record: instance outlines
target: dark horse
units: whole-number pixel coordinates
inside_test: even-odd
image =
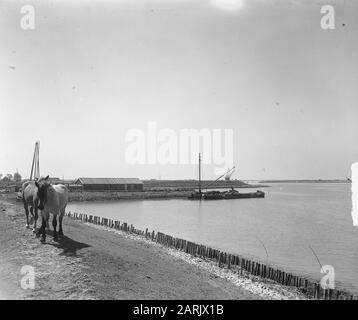
[[[34,223],[33,232],[36,232],[36,226],[38,218],[38,209],[39,203],[38,186],[36,185],[37,181],[26,181],[22,186],[22,199],[25,211],[26,217],[26,228],[29,228],[29,206],[30,208],[31,215],[34,220]],[[39,179],[39,182],[44,181],[48,181],[46,180],[50,177],[48,175],[47,177]]]

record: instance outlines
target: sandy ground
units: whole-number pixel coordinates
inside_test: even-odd
[[[82,223],[64,217],[64,237],[57,242],[53,241],[50,233],[45,244],[41,244],[30,229],[25,229],[25,216],[21,203],[6,199],[0,194],[0,299],[258,299],[262,297],[244,289],[218,274],[197,266],[174,254],[169,254],[167,249],[142,241],[138,241],[117,233],[106,231],[100,228],[94,228]],[[21,272],[22,266],[33,266],[35,271],[35,288],[25,290],[21,288],[20,281],[25,276]]]

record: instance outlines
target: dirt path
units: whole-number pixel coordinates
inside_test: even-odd
[[[8,200],[0,195],[0,299],[160,299],[258,299],[258,297],[238,287],[226,280],[215,276],[183,261],[167,254],[162,248],[126,238],[116,234],[88,226],[82,223],[64,218],[64,228],[65,238],[55,243],[50,234],[47,238],[46,244],[41,244],[39,239],[29,229],[25,229],[25,216],[21,205],[14,201]],[[23,290],[19,284],[23,276],[21,268],[26,265],[35,267],[35,290]]]

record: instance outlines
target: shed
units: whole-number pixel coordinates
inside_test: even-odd
[[[76,180],[75,185],[82,185],[84,191],[139,191],[143,191],[143,183],[140,179],[136,178],[91,178],[81,177]]]

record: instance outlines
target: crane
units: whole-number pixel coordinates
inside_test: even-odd
[[[235,166],[229,170],[225,176],[225,181],[230,181],[231,177],[235,171],[236,170],[235,167]]]
[[[211,185],[213,184],[220,179],[225,176],[231,171],[236,168],[234,167],[230,169],[222,175],[217,178],[217,179],[211,182],[204,187],[204,189],[206,189]]]

